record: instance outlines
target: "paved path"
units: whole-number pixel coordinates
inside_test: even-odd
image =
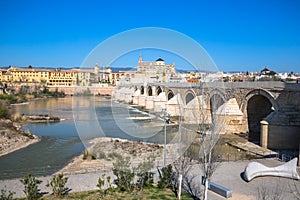
[[[246,182],[241,178],[241,174],[244,170],[249,161],[238,161],[236,162],[225,162],[221,164],[214,174],[212,181],[229,189],[233,191],[233,197],[229,200],[241,200],[256,199],[258,188],[264,186],[269,192],[274,193],[277,189],[282,189],[281,195],[283,195],[283,199],[287,200],[291,199],[295,199],[292,193],[292,187],[296,184],[300,191],[300,181],[295,181],[290,179],[273,177],[263,177],[254,179],[250,182]],[[85,191],[89,190],[93,190],[97,189],[97,181],[101,174],[94,172],[95,173],[78,174],[74,174],[68,175],[69,179],[66,186],[72,189],[71,192]],[[24,197],[23,186],[17,178],[13,180],[4,180],[0,181],[0,190],[6,186],[6,190],[16,191],[15,197]],[[257,160],[260,162],[268,166],[276,166],[282,163],[274,159],[266,159],[264,160]],[[41,192],[50,192],[49,188],[45,186],[50,177],[40,177],[38,178],[44,182],[40,186]],[[209,200],[224,200],[224,198],[216,194],[209,192]],[[200,181],[201,176],[199,167],[195,166],[194,171],[199,176],[198,180]],[[108,175],[113,176],[112,173],[105,173]]]
[[[98,189],[96,185],[97,185],[98,179],[102,174],[101,173],[97,173],[93,172],[95,173],[75,174],[67,175],[68,178],[67,187],[71,189],[70,193],[71,192],[78,192],[83,191],[94,190]],[[16,198],[23,197],[25,197],[23,190],[24,188],[23,184],[18,180],[20,179],[14,179],[10,180],[0,180],[0,189],[10,190],[15,192],[17,193],[13,196]],[[51,176],[46,176],[48,177],[38,177],[38,179],[43,181],[39,186],[39,187],[43,193],[51,193],[51,189],[47,187],[46,186],[47,182],[50,180]],[[113,176],[113,174],[111,173],[104,173],[107,175]]]
[[[225,138],[226,143],[227,143],[230,145],[243,150],[250,153],[264,157],[278,157],[278,153],[269,149],[265,148],[262,147],[251,142],[249,142],[247,138],[238,135],[232,134],[227,134]]]

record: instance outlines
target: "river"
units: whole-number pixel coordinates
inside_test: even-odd
[[[50,175],[62,168],[76,156],[82,153],[89,144],[89,140],[94,138],[103,136],[159,143],[163,143],[163,121],[155,117],[128,105],[114,102],[107,98],[103,97],[65,97],[67,98],[49,99],[42,99],[33,101],[28,104],[19,105],[15,105],[11,108],[13,113],[28,114],[47,114],[59,117],[62,121],[55,123],[26,124],[22,129],[27,129],[32,133],[42,137],[41,141],[30,146],[19,150],[10,154],[0,157],[0,179],[20,178],[29,173],[39,176]],[[177,126],[169,126],[167,129],[168,141],[172,139],[172,133],[176,132]]]

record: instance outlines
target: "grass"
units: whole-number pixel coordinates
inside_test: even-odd
[[[121,191],[117,188],[113,189],[106,194],[105,195],[101,195],[100,191],[98,190],[82,192],[69,193],[69,194],[62,197],[61,200],[72,200],[76,199],[89,200],[105,199],[106,200],[118,200],[118,199],[122,200],[126,199],[127,200],[147,200],[151,199],[168,200],[172,200],[176,199],[175,194],[169,189],[161,189],[154,186],[150,186],[152,187],[147,187],[145,188],[141,191],[125,192]],[[58,200],[56,199],[58,198],[53,195],[46,195],[41,198],[41,199],[48,200]],[[192,200],[193,198],[189,195],[183,192],[181,200]],[[24,199],[20,199],[18,200],[22,200]]]

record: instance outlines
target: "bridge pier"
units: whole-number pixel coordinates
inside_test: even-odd
[[[141,91],[140,93],[140,89],[137,89],[134,93],[132,99],[133,100],[133,104],[138,105],[139,103],[139,98]]]
[[[145,107],[145,97],[146,99],[145,95],[140,95],[138,98],[138,105],[144,107]]]
[[[260,145],[264,148],[268,148],[268,127],[269,123],[267,121],[263,120],[260,122],[261,126],[260,141]]]
[[[179,94],[177,94],[166,103],[166,109],[168,113],[172,116],[179,116],[181,115],[180,106],[181,105],[183,105],[182,101]]]
[[[146,109],[151,110],[154,108],[154,102],[153,101],[154,97],[152,96],[147,96],[145,99],[145,105]]]
[[[154,112],[161,112],[162,110],[162,108],[166,108],[166,105],[165,105],[167,101],[166,97],[165,92],[162,92],[152,100],[155,102],[153,102]]]

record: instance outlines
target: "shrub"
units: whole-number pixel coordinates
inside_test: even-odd
[[[13,196],[15,193],[16,192],[8,191],[7,191],[3,189],[1,189],[0,200],[13,200]]]
[[[114,159],[120,159],[122,157],[119,153],[115,152],[112,152],[108,154],[108,156],[107,160],[111,159],[109,158]]]
[[[95,160],[96,158],[96,156],[92,154],[87,150],[86,149],[83,153],[83,160]]]
[[[5,119],[9,118],[9,114],[8,109],[5,105],[0,104],[0,118],[7,118]]]
[[[2,94],[1,96],[0,94],[0,99],[8,101],[10,104],[15,103],[17,102],[17,98],[16,97],[12,95]]]
[[[41,197],[40,190],[39,188],[38,190],[38,185],[42,183],[42,181],[37,179],[30,174],[29,174],[24,177],[24,178],[20,180],[23,184],[24,186],[24,190],[23,190],[26,196],[26,199],[29,200],[35,200]]]
[[[121,157],[117,159],[116,160],[113,164],[113,172],[116,177],[117,177],[116,182],[117,186],[123,191],[131,191],[133,188],[133,183],[134,173],[130,166],[130,161],[129,159],[125,159],[122,157]]]
[[[97,188],[98,186],[99,190],[102,190],[105,183],[105,178],[104,180],[105,174],[103,174],[101,179],[101,177],[98,178]]]
[[[145,186],[149,186],[153,184],[153,174],[151,171],[151,170],[154,166],[154,162],[155,158],[154,156],[147,157],[147,160],[142,161],[144,162],[139,163],[138,167],[134,170],[136,170],[136,174],[138,177],[137,181],[137,185],[138,189],[142,190]]]
[[[175,175],[172,169],[172,165],[170,164],[167,166],[162,168],[161,171],[160,173],[159,171],[160,180],[158,182],[158,187],[161,188],[168,188],[173,189],[173,184]]]
[[[65,187],[68,179],[68,177],[64,177],[63,173],[57,175],[55,175],[52,177],[50,182],[48,182],[46,186],[49,187],[53,188],[52,189],[53,194],[57,197],[59,197],[63,196],[66,192],[68,188]]]
[[[98,186],[99,190],[101,199],[102,198],[110,192],[112,188],[111,181],[111,177],[109,176],[106,177],[106,180],[108,187],[107,189],[102,188],[105,186],[105,174],[103,174],[101,179],[101,177],[98,178],[97,188]]]

